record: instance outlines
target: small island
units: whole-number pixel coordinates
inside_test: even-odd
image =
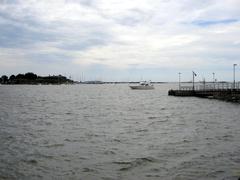
[[[31,72],[27,72],[29,73],[22,74],[12,75],[8,77],[9,76],[4,75],[0,77],[0,83],[3,84],[7,84],[11,85],[18,84],[27,84],[34,85],[41,84],[45,85],[52,84],[72,84],[75,82],[72,80],[67,78],[67,77],[60,75],[59,75],[39,76]]]

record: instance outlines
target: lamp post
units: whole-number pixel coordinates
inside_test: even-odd
[[[233,64],[233,89],[235,89],[235,68],[237,65],[238,64]]]
[[[213,73],[213,87],[215,90],[215,73],[213,71],[212,75]]]
[[[195,90],[194,81],[194,77],[198,75],[193,71],[192,70],[193,76],[193,85],[192,90],[194,91]]]
[[[206,82],[204,77],[203,79],[203,87],[204,91],[206,87]]]
[[[179,73],[179,91],[181,88],[181,73],[179,71],[178,75]]]

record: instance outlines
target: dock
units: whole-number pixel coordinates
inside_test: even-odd
[[[212,99],[216,99],[234,102],[240,102],[240,84],[239,82],[234,84],[232,83],[227,83],[223,82],[225,83],[207,83],[201,84],[197,86],[180,86],[178,90],[174,90],[172,89],[168,91],[168,95],[171,96],[179,96],[184,97],[188,96],[206,98]]]

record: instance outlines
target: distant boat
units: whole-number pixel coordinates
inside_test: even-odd
[[[88,81],[80,82],[83,84],[104,84],[104,82],[96,80],[94,81]]]
[[[131,89],[136,90],[149,90],[154,89],[154,88],[153,84],[149,81],[150,82],[144,81],[141,82],[137,85],[129,86]]]

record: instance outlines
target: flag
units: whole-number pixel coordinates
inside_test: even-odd
[[[192,71],[194,76],[197,76],[197,74],[193,71]]]

